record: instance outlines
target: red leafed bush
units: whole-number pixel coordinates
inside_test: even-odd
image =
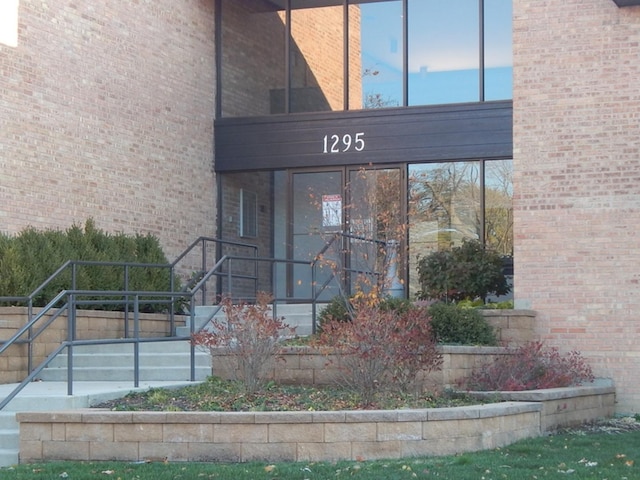
[[[557,348],[546,348],[542,342],[531,342],[511,350],[509,355],[500,356],[493,364],[474,370],[470,376],[460,382],[460,386],[468,390],[485,391],[516,391],[574,386],[593,381],[594,377],[591,369],[579,352],[572,351],[565,355],[561,354]]]
[[[378,305],[368,305],[363,303],[356,311],[352,321],[346,322],[334,319],[324,323],[322,330],[316,342],[317,347],[332,347],[332,352],[337,358],[340,383],[358,393],[363,403],[368,403],[376,392],[397,389],[406,390],[412,383],[420,370],[429,371],[440,367],[442,363],[441,355],[437,351],[436,346],[429,324],[429,318],[423,309],[412,309],[403,313],[393,310],[384,311]]]
[[[234,304],[230,298],[226,297],[221,301],[226,317],[226,321],[222,322],[213,319],[211,331],[204,330],[193,335],[192,342],[197,346],[221,349],[230,355],[235,364],[231,370],[236,374],[236,379],[242,381],[248,394],[254,393],[265,383],[279,349],[280,340],[284,337],[295,333],[295,329],[288,326],[282,318],[274,317],[270,305],[272,298],[269,294],[259,292],[255,304]]]

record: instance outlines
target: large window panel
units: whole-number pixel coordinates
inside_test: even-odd
[[[291,94],[291,113],[339,110],[344,110],[344,89],[345,85],[343,56],[344,46],[343,5],[312,8],[302,8],[309,4],[308,0],[292,0],[291,25],[290,64]]]
[[[486,161],[485,166],[485,244],[505,256],[513,256],[513,160],[498,160],[496,161]]]
[[[442,163],[410,165],[408,174],[409,184],[409,290],[412,297],[419,289],[416,272],[417,260],[420,256],[425,256],[435,251],[444,250],[461,245],[464,240],[479,239],[482,230],[480,162],[452,162]]]
[[[349,109],[370,109],[403,106],[403,15],[402,2],[398,0],[360,4],[350,9],[349,38],[349,78],[350,84]]]
[[[221,103],[222,115],[227,117],[240,116],[246,117],[285,112],[285,36],[284,11],[278,11],[272,3],[267,1],[241,2],[234,0],[223,0],[221,11],[222,18],[221,47]]]
[[[222,116],[256,116],[285,113],[337,111],[504,100],[512,99],[512,0],[406,0],[406,16],[403,0],[290,0],[257,0],[249,2],[221,0],[220,107]]]
[[[478,0],[455,0],[439,1],[409,0],[408,9],[408,105],[425,105],[479,101],[479,54],[480,50],[479,31],[479,8]]]
[[[485,0],[485,41],[485,100],[498,100],[511,99],[513,87],[512,81],[513,69],[512,42],[512,0]]]

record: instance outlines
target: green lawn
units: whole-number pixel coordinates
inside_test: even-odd
[[[640,479],[640,429],[623,433],[615,432],[586,433],[581,431],[521,441],[508,447],[489,451],[452,456],[380,461],[321,463],[261,463],[239,464],[182,463],[70,462],[27,465],[0,469],[0,480],[24,479],[57,480],[61,479],[166,480],[173,479],[258,480],[292,479],[299,480],[354,479],[381,480],[420,479],[485,480],[496,479],[572,479],[625,480]]]

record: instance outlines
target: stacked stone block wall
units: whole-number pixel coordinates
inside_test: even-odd
[[[638,49],[640,42],[640,7],[618,8],[612,0],[549,0],[540,2],[513,2],[514,104],[514,242],[516,307],[533,309],[537,312],[536,333],[543,341],[564,351],[577,350],[590,362],[597,376],[612,377],[616,380],[619,412],[640,412],[640,383],[636,380],[640,365],[640,251],[637,244],[640,219],[640,96]]]
[[[125,337],[125,321],[123,312],[88,311],[78,311],[76,318],[76,340],[103,339],[116,339]],[[26,344],[17,344],[12,346],[0,356],[0,383],[10,383],[21,382],[28,374],[28,350]],[[37,366],[63,342],[68,339],[67,331],[68,319],[66,314],[56,319],[35,341],[33,347],[33,367]],[[0,307],[0,343],[10,338],[26,323],[27,313],[26,307]],[[168,314],[140,314],[140,325],[141,337],[162,337],[170,335],[170,322]],[[129,336],[132,336],[134,322],[132,312],[129,316]],[[34,330],[34,331],[50,317],[46,315]],[[34,315],[39,312],[35,310]]]
[[[17,418],[20,423],[20,463],[48,460],[102,460],[143,461],[147,460],[247,462],[252,461],[309,461],[364,460],[450,454],[495,448],[540,434],[541,405],[535,403],[508,403],[426,410],[305,412],[206,413],[136,412],[82,411],[45,413],[18,413]]]
[[[465,452],[497,448],[562,427],[610,416],[613,412],[615,391],[611,383],[606,381],[599,385],[526,392],[519,392],[520,400],[473,406],[407,410],[306,412],[115,412],[96,409],[71,412],[40,412],[18,413],[16,418],[20,423],[20,459],[22,463],[53,460],[202,461],[248,462],[364,460],[459,454]]]

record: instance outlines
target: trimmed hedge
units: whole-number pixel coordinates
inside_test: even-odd
[[[407,299],[391,298],[383,298],[379,304],[380,311],[394,311],[401,315],[406,314],[411,310],[420,309],[426,309],[428,313],[424,318],[429,321],[432,333],[436,341],[441,344],[476,345],[484,345],[493,346],[498,344],[497,338],[493,328],[482,314],[474,306],[464,306],[440,302],[425,306],[417,305]],[[322,326],[328,322],[335,320],[342,322],[347,322],[351,321],[347,306],[347,300],[341,296],[336,296],[319,312],[318,323],[318,331],[322,332]],[[350,309],[355,311],[355,307],[350,303]]]
[[[497,345],[497,338],[493,328],[482,314],[475,308],[465,308],[454,304],[440,303],[435,303],[429,307],[429,313],[431,317],[431,326],[437,342],[445,344],[476,345]]]
[[[68,260],[110,262],[122,262],[164,265],[169,263],[156,237],[148,235],[109,234],[97,228],[92,220],[87,220],[83,228],[75,224],[66,230],[39,230],[27,228],[15,236],[0,235],[0,296],[21,297],[31,294]],[[125,268],[120,266],[104,266],[82,265],[77,267],[75,288],[79,290],[125,290]],[[163,292],[170,291],[170,268],[130,267],[128,290]],[[44,306],[61,291],[72,287],[72,269],[66,269],[44,288],[34,300],[34,306]],[[96,308],[122,310],[122,305],[104,305]],[[147,310],[158,311],[163,307],[147,306]],[[179,289],[179,280],[175,278],[175,290]]]

